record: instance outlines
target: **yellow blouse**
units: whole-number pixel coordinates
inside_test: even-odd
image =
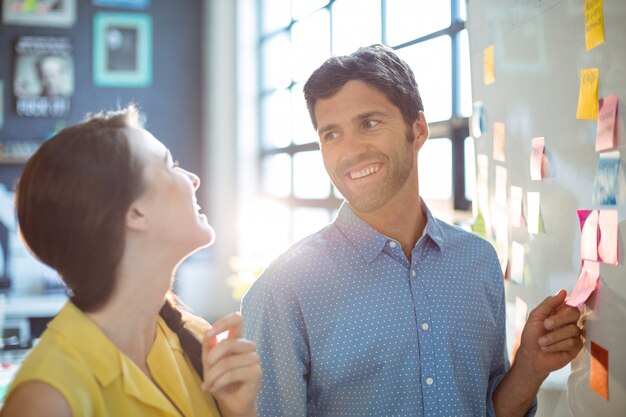
[[[220,416],[219,412],[211,395],[202,391],[200,387],[201,381],[183,351],[178,338],[159,316],[155,341],[147,357],[147,365],[152,375],[154,382],[140,370],[138,366],[115,346],[92,320],[69,301],[51,322],[38,343],[22,364],[7,393],[7,399],[21,382],[36,380],[42,381],[57,389],[66,399],[75,417],[82,416],[102,417],[137,416],[149,417],[164,416],[190,417],[195,416]]]

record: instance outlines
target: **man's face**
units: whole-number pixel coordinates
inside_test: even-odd
[[[409,180],[413,181],[417,191],[417,151],[427,136],[427,128],[423,129],[419,124],[423,117],[410,126],[407,125],[399,109],[389,101],[383,93],[361,81],[353,80],[348,82],[333,96],[317,100],[315,109],[320,145],[325,167],[333,183],[356,211],[370,213],[383,208],[402,191],[416,200],[417,195],[411,194],[406,185]]]
[[[45,59],[41,64],[40,73],[43,92],[48,95],[58,95],[62,94],[63,84],[64,78],[63,63],[61,59],[53,57]]]

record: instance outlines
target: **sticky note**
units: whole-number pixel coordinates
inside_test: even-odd
[[[502,166],[496,164],[495,171],[495,198],[496,202],[502,206],[507,206],[508,202],[507,193],[508,189],[507,180],[507,170]]]
[[[598,88],[599,72],[598,68],[592,68],[588,69],[582,69],[581,72],[579,96],[578,107],[576,117],[577,119],[596,120],[598,115]]]
[[[522,284],[524,279],[524,246],[517,242],[513,241],[511,248],[511,265],[510,276],[511,280],[517,283]]]
[[[531,179],[536,181],[543,179],[544,175],[544,164],[545,142],[544,137],[538,137],[532,139],[532,141],[530,167]]]
[[[600,262],[617,265],[619,260],[618,251],[618,231],[619,227],[618,222],[618,210],[600,210],[598,217],[599,240],[598,243],[598,257]]]
[[[509,260],[509,252],[508,229],[508,224],[505,217],[500,217],[496,226],[496,250],[502,271],[504,276],[506,276]]]
[[[575,307],[581,307],[597,287],[599,279],[599,264],[595,262],[585,260],[580,274],[574,288],[566,301],[566,304]]]
[[[505,161],[505,125],[499,122],[495,122],[493,130],[493,159],[500,161]]]
[[[601,154],[597,167],[592,200],[594,204],[609,205],[617,205],[617,181],[619,169],[620,157],[619,151],[614,151]]]
[[[599,109],[596,136],[596,144],[595,148],[597,152],[612,149],[616,147],[616,122],[618,103],[618,95],[616,94],[599,99]]]
[[[532,234],[537,234],[541,233],[541,226],[540,197],[540,193],[536,192],[527,192],[528,213],[528,217],[527,221],[528,225],[528,232]]]
[[[586,49],[587,51],[603,43],[605,39],[604,32],[604,24],[602,0],[585,0],[584,5],[585,24],[586,44]]]
[[[608,351],[601,346],[592,341],[591,340],[590,347],[590,388],[597,393],[603,398],[608,401],[608,376],[609,356]]]
[[[578,210],[578,214],[581,226],[581,258],[586,260],[597,261],[598,257],[597,251],[598,243],[598,218],[599,214],[597,210],[590,211],[588,210]]]
[[[510,189],[510,208],[511,222],[512,226],[516,227],[520,227],[524,226],[523,207],[523,191],[521,187],[511,186]]]
[[[493,45],[490,45],[484,49],[483,54],[484,82],[486,86],[495,82],[494,54],[494,49]]]

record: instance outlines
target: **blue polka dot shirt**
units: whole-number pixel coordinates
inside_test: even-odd
[[[257,344],[264,376],[257,403],[259,416],[494,416],[492,393],[508,369],[505,339],[505,310],[503,280],[497,257],[491,245],[477,236],[435,219],[423,204],[427,219],[425,231],[413,249],[410,263],[398,242],[383,235],[356,216],[346,202],[332,224],[296,244],[272,263],[253,285],[242,301],[244,336]]]

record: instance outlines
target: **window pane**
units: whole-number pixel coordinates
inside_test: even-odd
[[[324,9],[295,24],[292,30],[292,38],[293,52],[292,56],[293,76],[295,82],[303,82],[307,80],[311,73],[325,61],[330,55],[330,20],[328,10]]]
[[[370,45],[381,42],[381,11],[380,0],[342,0],[334,3],[332,9],[332,53],[335,55],[342,55],[354,52],[358,47]]]
[[[290,0],[263,0],[262,8],[263,17],[262,26],[262,30],[264,34],[286,27],[291,23],[291,4]]]
[[[447,138],[431,139],[425,142],[418,154],[419,188],[420,196],[425,199],[450,199],[452,196],[452,150],[451,141]]]
[[[445,35],[428,41],[397,50],[397,54],[410,65],[415,75],[423,102],[427,121],[431,122],[449,119],[451,115],[451,41],[449,36]]]
[[[465,162],[465,198],[469,201],[473,201],[474,199],[476,183],[475,155],[474,139],[472,136],[466,138],[464,142]]]
[[[460,84],[460,112],[462,116],[470,116],[472,112],[472,102],[471,79],[469,51],[469,43],[467,30],[464,30],[459,33],[459,52],[460,72],[459,76]]]
[[[292,0],[293,18],[296,19],[300,19],[307,16],[315,11],[328,4],[328,0]]]
[[[263,190],[270,195],[276,197],[288,197],[291,192],[291,158],[289,154],[276,154],[264,158],[262,165],[262,176]]]
[[[394,46],[428,34],[447,27],[450,25],[451,17],[450,1],[414,0],[387,0],[386,19],[387,38],[386,39],[388,44]]]
[[[330,193],[330,182],[324,167],[320,151],[307,151],[298,153],[293,156],[293,168],[294,196],[297,198],[309,199],[324,198],[328,197]]]
[[[467,14],[466,1],[468,0],[456,0],[460,3],[459,6],[459,17],[462,19],[460,20],[466,21],[467,19]]]
[[[289,86],[291,82],[290,61],[290,54],[291,50],[290,43],[287,32],[282,32],[270,38],[262,45],[261,56],[263,64],[262,68],[263,74],[263,90],[268,90],[278,88],[285,88]]]
[[[296,84],[292,89],[292,127],[293,143],[297,144],[301,144],[315,142],[318,140],[317,134],[313,128],[309,113],[307,109],[303,91],[303,84]]]
[[[295,242],[309,235],[318,231],[329,224],[330,220],[330,215],[327,209],[317,208],[299,207],[293,209],[293,241]]]
[[[269,95],[263,99],[262,106],[262,141],[265,148],[285,147],[289,146],[291,138],[291,127],[289,122],[291,106],[291,99],[289,90],[280,90]]]

